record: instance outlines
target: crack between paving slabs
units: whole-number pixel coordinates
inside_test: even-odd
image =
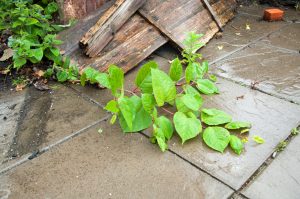
[[[256,180],[259,175],[263,173],[268,167],[268,166],[272,164],[272,162],[283,152],[281,151],[277,151],[276,148],[275,148],[268,157],[259,168],[256,169],[256,170],[248,179],[237,191],[237,193],[242,194],[240,195],[245,196],[241,193],[243,189],[244,189],[250,184]],[[287,148],[291,141],[297,136],[300,136],[298,135],[292,135],[292,133],[284,140],[287,144],[285,148]],[[300,125],[299,125],[295,128],[299,130],[300,129]],[[276,151],[277,153],[275,157],[273,157],[273,155]],[[246,195],[245,197],[247,198]]]
[[[170,149],[168,149],[166,150],[175,155],[187,163],[189,163],[189,164],[197,169],[202,172],[206,174],[214,179],[228,187],[234,191],[235,191],[235,189],[226,183],[214,176],[205,170],[201,168],[195,164],[184,157],[178,154],[174,151]],[[145,137],[149,139],[150,137],[145,133],[143,132],[145,131],[141,131],[138,133]]]
[[[111,115],[107,115],[101,119],[96,121],[85,127],[59,140],[54,143],[44,147],[37,152],[36,152],[33,154],[29,154],[25,155],[25,157],[13,164],[1,170],[0,171],[0,176],[13,169],[19,166],[28,161],[32,160],[53,148],[59,146],[59,145],[64,143],[71,139],[76,137],[80,135],[88,130],[93,127],[100,123],[108,120]]]
[[[74,92],[80,96],[85,100],[94,104],[102,108],[103,110],[105,106],[102,104],[98,102],[92,98],[91,98],[87,95],[70,86],[68,85],[66,86],[69,88]]]

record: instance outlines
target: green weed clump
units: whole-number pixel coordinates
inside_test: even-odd
[[[11,35],[8,42],[8,46],[13,50],[13,63],[12,68],[19,70],[26,64],[29,63],[36,64],[40,62],[44,59],[49,60],[53,62],[53,66],[46,71],[45,76],[47,77],[55,75],[59,82],[63,82],[69,80],[74,80],[78,78],[78,69],[74,66],[70,66],[69,58],[63,58],[57,46],[63,43],[56,38],[56,32],[60,30],[62,26],[52,24],[53,20],[53,16],[58,10],[58,5],[53,1],[43,0],[35,3],[31,0],[6,0],[0,2],[0,32],[5,30],[11,32]]]

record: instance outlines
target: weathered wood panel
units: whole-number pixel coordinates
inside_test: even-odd
[[[118,0],[115,5],[104,14],[99,20],[94,27],[92,27],[90,31],[83,38],[80,42],[82,47],[85,48],[85,52],[88,56],[93,57],[97,56],[102,50],[113,38],[116,33],[127,20],[144,4],[146,0]]]
[[[138,14],[136,14],[129,19],[115,35],[113,39],[102,51],[96,58],[85,59],[85,63],[81,63],[82,65],[87,66],[91,66],[100,70],[101,71],[106,71],[110,64],[115,64],[122,68],[126,72],[130,70],[147,57],[158,48],[164,44],[169,40],[163,36],[158,29],[150,24]]]
[[[139,11],[143,17],[147,18],[149,22],[161,30],[165,35],[169,37],[172,42],[176,43],[179,47],[184,48],[183,42],[186,32],[194,31],[197,33],[202,33],[206,35],[202,38],[202,42],[207,43],[219,29],[216,23],[203,2],[200,0],[174,0],[170,1],[158,0],[147,0],[147,2]],[[218,16],[220,20],[223,25],[234,16],[234,10],[236,6],[236,0],[210,0],[210,4]]]

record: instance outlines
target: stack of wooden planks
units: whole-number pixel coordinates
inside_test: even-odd
[[[76,57],[78,63],[83,66],[91,66],[105,72],[111,63],[120,66],[126,72],[134,67],[162,45],[169,41],[179,48],[184,48],[183,41],[187,32],[193,31],[206,35],[201,39],[206,44],[219,30],[218,22],[223,26],[233,17],[236,4],[236,0],[211,0],[207,1],[214,13],[210,12],[206,4],[201,0],[117,0],[111,7],[104,12],[96,23],[86,31],[80,40],[79,45],[81,49],[75,49],[73,45],[73,50],[65,49],[62,50],[68,51],[71,56]],[[87,57],[82,57],[83,53]],[[218,20],[214,19],[218,16]]]

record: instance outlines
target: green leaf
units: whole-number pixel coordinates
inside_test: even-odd
[[[108,74],[104,73],[101,73],[99,71],[95,77],[95,79],[99,85],[103,86],[107,88],[110,88],[109,78]]]
[[[114,96],[116,96],[118,95],[117,90],[119,89],[123,89],[124,79],[124,74],[123,70],[118,67],[114,65],[111,65],[108,70],[109,74],[109,84],[112,92]]]
[[[150,61],[142,66],[138,72],[138,73],[135,80],[135,84],[141,89],[142,93],[147,93],[151,94],[153,90],[152,89],[152,83],[151,72],[151,68],[158,68],[158,66],[156,62],[154,61]]]
[[[188,83],[189,84],[191,80],[192,82],[194,75],[194,69],[191,64],[189,64],[186,69],[185,71],[185,75],[186,83]]]
[[[246,129],[248,128],[241,130],[240,134],[241,132],[241,134],[246,133],[247,133],[251,130],[250,129]]]
[[[68,68],[70,65],[71,60],[69,56],[67,56],[64,60],[63,64],[63,68]]]
[[[153,132],[154,130],[153,134],[162,152],[164,152],[168,147],[168,145],[166,143],[165,136],[162,129],[157,127],[155,126],[157,125],[153,125]]]
[[[132,130],[133,125],[133,121],[135,117],[135,113],[136,115],[134,108],[135,105],[134,104],[129,98],[125,97],[122,97],[118,99],[118,102],[119,108],[126,122],[126,123],[130,130]]]
[[[224,112],[220,110],[216,109],[202,109],[201,116],[201,120],[205,123],[209,125],[218,125],[227,123],[231,122],[232,119],[231,116]]]
[[[80,77],[80,82],[82,86],[85,86],[87,79],[86,73],[83,72],[81,76]]]
[[[108,102],[104,108],[104,109],[108,111],[116,114],[117,113],[120,111],[118,107],[118,105],[117,101],[113,100],[112,100]]]
[[[207,73],[209,68],[208,66],[208,62],[207,61],[203,61],[202,64],[201,69],[202,67],[203,74]]]
[[[60,54],[60,52],[58,48],[52,47],[51,46],[50,50],[53,54],[55,56],[59,56]]]
[[[141,97],[143,106],[146,111],[151,114],[153,111],[153,109],[155,105],[155,99],[153,95],[152,94],[144,93],[143,93]]]
[[[173,128],[172,122],[167,118],[165,116],[161,116],[155,120],[155,124],[161,129],[163,133],[165,138],[168,140],[170,140],[173,134],[174,129]]]
[[[181,61],[177,58],[172,61],[169,73],[169,75],[173,81],[177,82],[181,77],[183,69],[182,66]]]
[[[114,124],[117,118],[117,115],[113,115],[110,121],[110,124]]]
[[[204,130],[203,137],[204,142],[211,148],[222,153],[223,153],[224,150],[228,145],[230,141],[230,135],[229,131],[224,128],[220,127],[209,127]]]
[[[175,102],[177,110],[181,112],[186,113],[191,111],[193,110],[191,110],[183,103],[182,98],[183,95],[179,95],[176,99]]]
[[[217,87],[216,87],[214,83],[207,79],[198,79],[196,83],[197,83],[197,88],[203,93],[208,95],[211,94],[219,93],[219,91]]]
[[[59,8],[57,3],[53,2],[52,2],[50,3],[49,3],[45,9],[45,14],[50,15],[51,15],[56,12],[57,12]]]
[[[32,54],[36,60],[37,59],[39,61],[41,61],[43,57],[43,49],[41,48],[36,48],[38,49],[33,49],[31,50]]]
[[[64,71],[58,71],[56,75],[58,81],[60,82],[64,82],[68,80],[68,73],[67,72],[63,70]]]
[[[32,25],[40,22],[36,19],[34,18],[27,18],[26,21],[26,25]]]
[[[262,144],[266,141],[264,139],[259,136],[255,135],[254,137],[253,135],[253,139],[256,143],[261,144]]]
[[[251,128],[251,123],[247,122],[237,121],[233,121],[235,122],[231,122],[225,125],[225,128],[230,129],[234,129],[247,128]]]
[[[194,111],[198,111],[202,105],[203,101],[201,97],[197,95],[190,94],[186,94],[182,96],[181,99],[185,106]]]
[[[176,88],[174,83],[170,77],[165,73],[162,71],[158,69],[153,69],[152,67],[151,71],[152,79],[152,83],[154,96],[156,100],[158,106],[163,106],[165,102],[171,103],[175,100],[176,94]]]
[[[239,155],[240,155],[243,150],[244,146],[242,142],[237,136],[233,135],[231,135],[230,138],[230,146],[235,153]]]
[[[196,95],[200,97],[201,97],[200,93],[197,91],[199,90],[197,90],[193,87],[189,85],[184,85],[183,88],[185,93],[188,94]]]
[[[13,60],[14,62],[14,68],[18,68],[17,69],[21,68],[21,66],[25,65],[27,61],[25,58],[17,57],[19,58],[17,58]]]
[[[182,140],[182,144],[187,140],[191,139],[197,136],[202,130],[202,126],[200,120],[199,120],[196,118],[188,118],[184,113],[180,112],[176,112],[173,118],[175,128]]]
[[[209,79],[214,82],[218,81],[217,80],[217,77],[214,75],[209,75]]]
[[[132,129],[129,128],[122,113],[120,114],[119,115],[119,122],[122,129],[124,133],[133,132],[137,132],[145,129],[149,127],[152,123],[152,118],[150,114],[144,110],[143,106],[142,105],[142,100],[138,97],[134,95],[135,96],[133,96],[129,98],[133,105],[131,108],[135,114],[134,121],[133,119],[132,125]]]

